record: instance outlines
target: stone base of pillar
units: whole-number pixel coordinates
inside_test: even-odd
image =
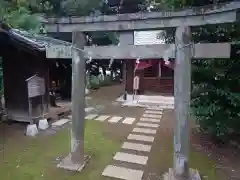
[[[49,128],[49,124],[47,120],[48,119],[40,119],[38,123],[38,128],[41,130],[47,130],[45,129]]]
[[[36,124],[30,124],[27,126],[26,133],[25,132],[26,136],[36,136],[38,133],[38,129]]]
[[[71,158],[71,154],[70,154],[62,160],[57,166],[59,168],[60,168],[71,171],[76,171],[80,172],[85,168],[91,157],[86,155],[84,157],[84,161],[81,163],[77,164],[73,162],[72,162]]]
[[[199,174],[198,170],[192,169],[189,170],[190,174],[190,177],[188,179],[184,179],[185,180],[201,180],[200,174]],[[165,173],[163,176],[163,180],[184,180],[182,179],[176,178],[174,176],[173,169],[171,168],[170,167],[169,172]]]

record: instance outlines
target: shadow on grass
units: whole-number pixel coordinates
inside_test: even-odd
[[[1,152],[0,171],[1,179],[8,180],[97,180],[102,178],[101,174],[106,165],[110,163],[114,154],[120,147],[121,143],[103,135],[104,128],[102,122],[92,121],[87,121],[87,125],[85,135],[85,152],[92,156],[91,160],[83,172],[72,172],[56,168],[56,166],[60,159],[68,154],[70,149],[70,134],[69,129],[65,129],[52,136],[39,136],[35,138],[22,137],[20,138],[12,139],[5,144],[5,148],[3,152]]]

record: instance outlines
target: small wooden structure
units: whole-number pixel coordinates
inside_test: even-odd
[[[20,31],[12,29],[3,24],[2,25],[0,36],[0,54],[3,60],[4,88],[5,105],[6,111],[8,118],[12,120],[28,122],[32,123],[33,121],[41,116],[48,111],[48,77],[48,67],[45,54],[45,48],[43,43],[37,42],[27,37]],[[36,74],[43,80],[44,84],[42,92],[42,97],[38,96],[32,99],[32,97],[36,95],[36,88],[34,89],[33,85],[29,85],[35,80]]]
[[[58,44],[59,40],[42,36],[34,36],[29,33],[15,29],[11,28],[5,24],[1,24],[0,33],[0,55],[3,61],[4,87],[5,106],[7,115],[9,119],[16,121],[28,122],[32,123],[42,117],[46,115],[49,111],[49,88],[50,84],[49,75],[49,61],[47,61],[45,48],[49,44]]]

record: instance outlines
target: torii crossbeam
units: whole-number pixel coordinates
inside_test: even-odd
[[[94,59],[147,59],[149,58],[154,59],[164,58],[165,54],[169,52],[168,58],[175,58],[176,56],[175,52],[176,48],[175,49],[175,44],[160,44],[156,45],[140,45],[134,46],[136,45],[116,46],[106,46],[86,47],[85,45],[84,50]],[[202,44],[195,44],[193,48],[193,58],[197,58],[199,59],[206,58],[204,59],[217,58],[230,58],[230,51],[231,47],[230,43],[204,43]]]
[[[232,23],[238,21],[238,10],[240,7],[240,2],[235,1],[233,2],[216,6],[204,7],[200,8],[188,9],[180,11],[153,12],[143,12],[131,14],[124,14],[104,16],[91,17],[73,17],[51,18],[46,18],[45,26],[48,32],[68,32],[79,31],[83,32],[96,31],[119,31],[142,30],[147,30],[163,28],[170,27],[177,27],[182,25],[189,26],[198,26],[210,24]]]
[[[85,46],[84,49],[86,57],[90,57],[93,59],[122,59],[120,60],[129,59],[157,59],[164,58],[167,52],[169,52],[168,58],[176,58],[175,49],[175,44],[156,44],[154,45],[140,45],[134,46],[136,45],[116,46]],[[203,43],[201,44],[193,44],[193,58],[203,59],[218,58],[230,58],[231,43]],[[60,58],[71,59],[72,55],[71,51],[71,47],[67,47],[63,45],[55,45],[57,46],[52,46],[47,49],[47,58]]]

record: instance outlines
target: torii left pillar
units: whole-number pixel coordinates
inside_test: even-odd
[[[85,156],[84,151],[84,144],[85,122],[85,78],[86,78],[85,74],[85,70],[86,64],[85,55],[82,49],[84,48],[85,42],[85,35],[81,32],[73,32],[72,41],[73,45],[72,52],[72,105],[72,117],[71,140],[71,152],[58,166],[58,167],[73,171],[81,171],[85,166],[90,157],[89,156]]]

